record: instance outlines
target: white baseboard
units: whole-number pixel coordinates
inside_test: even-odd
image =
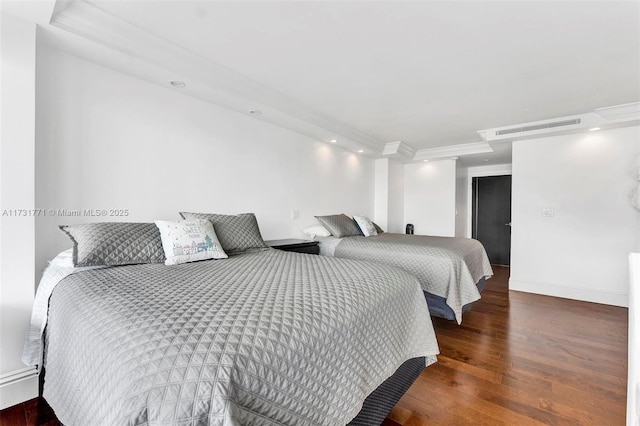
[[[38,372],[36,367],[30,367],[10,372],[0,376],[0,410],[1,410],[37,397],[38,395]]]
[[[590,302],[610,305],[624,307],[628,307],[629,302],[627,293],[621,293],[609,292],[574,286],[561,285],[552,283],[523,281],[509,278],[509,289],[512,290],[564,298]]]

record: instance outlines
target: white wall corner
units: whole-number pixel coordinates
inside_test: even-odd
[[[455,233],[456,183],[456,160],[444,160],[425,163],[409,163],[404,166],[404,222],[414,224],[416,234],[453,237]]]
[[[374,159],[374,220],[382,229],[387,230],[388,228],[388,217],[389,195],[389,159]]]
[[[455,227],[456,225],[455,233],[455,237],[462,238],[467,237],[467,218],[471,213],[467,211],[467,207],[469,195],[469,190],[467,187],[468,168],[464,167],[458,167],[458,164],[456,167],[456,194]]]
[[[0,375],[0,410],[7,408],[20,403],[38,397],[38,372],[36,366],[23,369]]]
[[[388,201],[387,212],[388,216],[387,231],[395,233],[403,233],[405,230],[404,218],[405,190],[405,164],[394,160],[389,160],[388,185],[389,189],[388,196]]]

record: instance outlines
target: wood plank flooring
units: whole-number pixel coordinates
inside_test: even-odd
[[[0,426],[60,426],[61,424],[57,419],[53,411],[43,398],[36,398],[14,406],[4,410],[0,411]]]
[[[441,352],[438,363],[427,368],[388,416],[382,426],[462,425],[625,425],[627,359],[627,309],[517,292],[508,292],[509,268],[494,266],[495,277],[489,280],[482,299],[465,316],[461,327],[450,321],[433,318]],[[0,412],[0,426],[60,425],[44,400],[35,399]]]
[[[434,324],[441,352],[438,363],[427,368],[396,406],[385,421],[383,426],[456,425],[625,425],[626,408],[627,346],[627,308],[622,308],[518,292],[508,291],[509,268],[494,266],[495,277],[489,280],[481,300],[464,316],[462,326],[434,317]]]

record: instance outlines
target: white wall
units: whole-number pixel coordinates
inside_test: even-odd
[[[405,233],[405,227],[404,217],[405,207],[405,165],[395,160],[389,160],[389,165],[388,172],[389,180],[388,215],[388,225],[385,231],[395,233]]]
[[[381,228],[387,232],[398,233],[404,233],[404,165],[397,161],[385,158],[375,160],[375,210],[373,219]]]
[[[425,163],[416,163],[406,164],[404,180],[405,190],[404,194],[405,202],[405,222],[414,224],[416,234],[443,236],[454,236],[456,227],[455,220],[456,196],[456,160],[444,160]]]
[[[45,267],[45,261],[71,244],[57,228],[58,224],[105,220],[150,221],[161,218],[178,219],[181,210],[226,213],[255,212],[265,239],[304,237],[300,230],[315,222],[313,215],[358,212],[372,216],[374,187],[373,160],[310,139],[292,132],[184,95],[177,90],[154,85],[49,48],[41,48],[38,53],[38,92],[36,162],[36,200],[38,207],[48,209],[128,209],[131,214],[127,218],[105,217],[45,217],[36,222],[37,274]],[[300,210],[300,220],[291,220],[291,209]]]
[[[467,184],[468,178],[468,172],[469,168],[465,167],[460,167],[458,164],[456,171],[456,195],[455,228],[455,237],[462,238],[468,237],[467,230],[467,218],[469,217],[468,206],[468,198],[470,191]]]
[[[384,230],[388,230],[389,216],[388,208],[389,204],[389,160],[388,158],[374,160],[374,186],[375,190],[374,201],[374,216],[372,219]]]
[[[34,236],[35,222],[32,210],[34,206],[34,150],[36,29],[36,25],[0,12],[1,42],[1,109],[0,184],[0,290],[0,410],[37,396],[37,380],[34,368],[25,368],[21,361],[22,347],[30,315],[34,294]]]
[[[640,150],[640,127],[630,127],[617,129],[513,142],[512,255],[510,289],[622,306],[627,306],[629,276],[627,263],[628,253],[637,249],[640,237],[638,213],[629,203],[629,192],[633,188],[632,167]],[[553,217],[543,217],[543,208],[553,209]]]

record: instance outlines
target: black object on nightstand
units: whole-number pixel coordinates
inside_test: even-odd
[[[266,244],[271,247],[279,250],[296,252],[301,253],[305,253],[319,255],[319,246],[317,241],[296,239],[283,239],[281,240],[273,240],[265,241]]]

